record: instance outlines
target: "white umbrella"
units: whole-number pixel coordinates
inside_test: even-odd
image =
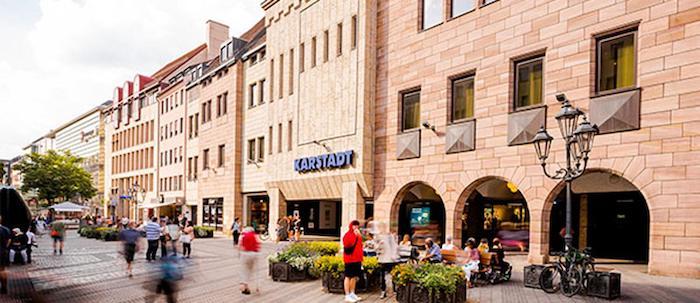
[[[85,206],[84,206],[71,202],[65,202],[58,204],[48,207],[52,209],[57,212],[81,212],[84,210],[90,208]]]

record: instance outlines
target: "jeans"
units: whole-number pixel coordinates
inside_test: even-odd
[[[160,242],[161,256],[163,258],[167,257],[167,246],[166,248],[167,242],[164,236],[160,238]]]
[[[158,247],[159,240],[148,240],[148,246],[147,250],[146,255],[148,261],[155,260],[156,258],[156,254]]]
[[[396,266],[396,263],[381,263],[380,266],[380,287],[381,291],[385,292],[386,290],[386,275],[390,274],[391,270]]]
[[[32,251],[32,247],[30,244],[27,249],[27,263],[30,264],[32,263],[31,255]]]
[[[191,243],[182,243],[183,249],[183,256],[185,256],[189,257],[191,253]]]
[[[233,234],[234,245],[236,245],[237,246],[239,242],[240,232],[236,231],[234,231]]]
[[[22,258],[22,264],[26,264],[27,262],[27,256],[26,249],[17,250],[13,249],[12,248],[9,252],[9,257],[10,263],[14,263],[16,254],[18,252],[21,254]]]

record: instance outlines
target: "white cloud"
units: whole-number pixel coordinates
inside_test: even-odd
[[[132,79],[136,73],[151,74],[163,65],[205,41],[205,21],[211,19],[229,25],[231,35],[240,35],[256,23],[264,15],[258,0],[209,0],[205,1],[165,0],[84,0],[80,1],[62,0],[43,0],[21,9],[0,1],[0,27],[0,36],[6,37],[0,50],[0,158],[10,158],[19,154],[22,148],[54,128],[110,98],[114,87]],[[30,14],[32,18],[17,18],[17,14]]]

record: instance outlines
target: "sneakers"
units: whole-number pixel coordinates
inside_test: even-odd
[[[358,296],[354,293],[350,293],[351,298],[353,298],[356,302],[361,301],[362,301],[362,298]]]
[[[355,299],[350,295],[346,295],[344,301],[344,302],[355,303],[358,301]]]
[[[382,291],[380,297],[380,299],[385,299],[387,296],[386,291]]]

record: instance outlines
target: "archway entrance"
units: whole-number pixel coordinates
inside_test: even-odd
[[[587,173],[572,182],[572,213],[574,237],[573,245],[580,248],[591,247],[594,258],[603,259],[628,260],[643,263],[648,262],[649,240],[649,212],[645,199],[641,193],[632,183],[617,175],[607,172],[596,171]],[[563,247],[562,229],[565,225],[565,214],[566,194],[565,187],[561,186],[553,201],[550,216],[550,222],[549,241],[550,253],[561,251]]]
[[[478,181],[471,185],[472,190],[468,193],[461,216],[462,229],[461,236],[462,245],[466,244],[467,238],[475,238],[477,242],[484,238],[491,244],[494,238],[499,238],[505,250],[516,251],[529,251],[529,232],[530,218],[526,200],[515,184],[494,177]]]
[[[400,204],[398,211],[398,232],[401,237],[406,234],[411,235],[413,245],[420,246],[424,245],[425,239],[432,238],[438,243],[444,243],[445,235],[445,210],[443,202],[441,198],[433,188],[423,183],[417,183],[409,186],[399,194],[397,198]]]

